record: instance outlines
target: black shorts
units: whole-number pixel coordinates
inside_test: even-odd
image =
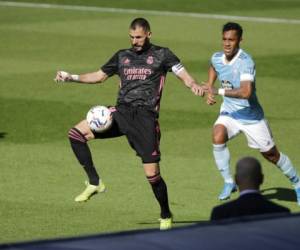
[[[158,163],[160,160],[160,152],[159,148],[160,140],[160,130],[159,126],[157,113],[142,107],[117,106],[115,111],[112,112],[113,118],[113,123],[110,129],[104,132],[100,133],[94,133],[96,139],[101,139],[118,137],[124,135],[126,136],[128,141],[130,145],[136,152],[139,157],[141,157],[143,163]]]

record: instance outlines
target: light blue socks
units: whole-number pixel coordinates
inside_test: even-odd
[[[227,144],[213,144],[213,153],[216,164],[224,180],[224,182],[229,183],[234,183],[233,179],[230,172],[230,154],[227,146],[225,145]]]
[[[292,164],[290,160],[286,155],[281,152],[280,153],[280,157],[277,163],[276,164],[281,171],[288,177],[295,189],[296,188],[300,188],[300,180],[296,170]]]

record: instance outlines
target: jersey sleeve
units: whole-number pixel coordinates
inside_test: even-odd
[[[210,65],[215,69],[215,65],[217,60],[222,57],[222,54],[218,52],[214,53],[211,57],[210,61]]]
[[[171,71],[172,71],[172,67],[180,63],[180,59],[170,50],[167,48],[166,47],[165,51],[164,68],[166,72]]]
[[[255,79],[255,65],[252,59],[248,58],[247,60],[243,60],[243,62],[239,65],[241,65],[239,71],[240,69],[240,81],[249,81],[253,82]]]
[[[118,66],[119,62],[118,57],[119,59],[118,54],[118,52],[116,53],[110,58],[108,62],[104,64],[101,68],[102,71],[109,76],[111,76],[117,73],[118,71]]]
[[[215,68],[214,65],[214,56],[211,56],[210,63],[210,65],[214,68]]]

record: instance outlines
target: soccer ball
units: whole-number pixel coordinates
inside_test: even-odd
[[[110,127],[112,124],[113,119],[112,118],[111,112],[107,107],[103,106],[94,106],[89,110],[87,114],[86,119],[91,130],[95,132],[103,132],[110,128]]]

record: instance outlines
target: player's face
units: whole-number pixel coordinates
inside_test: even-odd
[[[239,45],[241,40],[238,35],[236,30],[228,30],[230,31],[225,31],[223,34],[223,50],[227,60],[230,60],[235,56],[239,49]]]
[[[142,50],[144,45],[149,42],[151,36],[151,32],[147,32],[141,27],[137,27],[133,30],[134,29],[130,29],[129,34],[131,42],[132,48],[136,51],[140,51]]]

